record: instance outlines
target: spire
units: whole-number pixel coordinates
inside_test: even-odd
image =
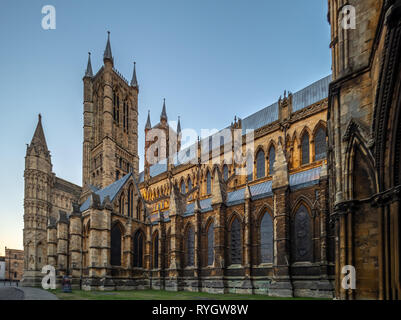
[[[93,76],[93,74],[91,62],[91,54],[92,53],[88,52],[88,62],[87,67],[84,78],[88,77],[92,78]]]
[[[160,118],[161,121],[164,120],[167,122],[167,115],[166,111],[165,98],[164,99],[162,111]]]
[[[181,129],[180,116],[178,116],[177,132],[177,136],[178,135],[181,133]]]
[[[111,52],[110,37],[110,31],[108,31],[108,38],[106,46],[104,53],[104,60],[108,59],[112,61],[113,63],[112,50]]]
[[[150,118],[150,110],[148,110],[148,115],[146,124],[145,129],[150,129],[152,128]]]
[[[41,114],[39,114],[38,117],[38,123],[33,136],[30,147],[31,146],[42,146],[45,151],[48,152],[47,144],[46,141],[42,125],[41,118]]]
[[[134,62],[134,67],[132,79],[130,85],[135,88],[139,89],[139,85],[137,80],[136,71],[136,62]]]

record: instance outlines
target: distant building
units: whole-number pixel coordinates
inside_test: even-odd
[[[5,264],[4,279],[9,280],[21,280],[22,278],[24,266],[24,251],[22,250],[10,249],[6,247],[5,249],[4,266]],[[0,268],[0,280],[1,278],[1,272],[2,268]]]
[[[4,280],[5,278],[5,257],[0,257],[0,280]]]

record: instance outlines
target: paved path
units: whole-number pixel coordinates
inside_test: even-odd
[[[5,283],[0,283],[0,300],[58,300],[57,296],[45,290],[37,288],[23,287],[17,287],[8,283],[4,284]]]

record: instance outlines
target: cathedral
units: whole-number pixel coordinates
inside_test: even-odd
[[[56,268],[58,285],[64,275],[71,276],[73,287],[88,290],[124,290],[149,289],[219,293],[247,293],[286,297],[317,297],[347,299],[400,299],[400,224],[399,217],[401,125],[400,108],[401,1],[347,1],[356,7],[356,30],[341,28],[341,11],[347,2],[340,0],[329,0],[329,22],[331,26],[332,74],[295,93],[286,92],[274,103],[243,119],[235,117],[224,129],[185,148],[180,147],[183,134],[180,118],[175,126],[169,122],[166,101],[163,102],[158,123],[152,126],[150,112],[142,131],[138,132],[139,90],[135,64],[130,83],[117,70],[113,59],[109,33],[103,57],[103,66],[93,75],[90,53],[83,81],[83,138],[82,187],[69,182],[54,174],[40,114],[31,143],[27,146],[25,162],[24,235],[24,273],[22,285],[39,286],[43,278],[42,267],[49,264]],[[344,289],[342,267],[354,265],[356,272],[356,289]],[[138,140],[142,136],[145,141],[144,170],[139,173]]]

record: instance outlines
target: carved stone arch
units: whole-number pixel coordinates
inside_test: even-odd
[[[267,203],[264,203],[260,209],[258,211],[255,217],[255,225],[257,228],[260,227],[261,220],[262,220],[265,213],[267,213],[272,217],[270,218],[274,219],[274,211],[272,207]]]
[[[312,219],[313,218],[313,214],[312,210],[313,206],[313,202],[307,197],[304,195],[299,195],[301,196],[297,197],[291,210],[291,219],[293,219],[298,210],[301,205],[304,205],[308,211],[308,212]]]
[[[314,226],[314,220],[312,216],[312,211],[310,206],[303,199],[299,199],[292,213],[291,222],[291,262],[313,262],[314,260],[313,242]]]
[[[116,226],[120,228],[121,234],[124,235],[126,230],[123,224],[119,219],[115,219],[111,224],[111,228],[117,227]]]
[[[312,132],[309,127],[305,126],[301,131],[299,135],[299,140],[302,141],[303,136],[307,133],[308,133],[310,140],[311,140],[313,136],[312,133]]]
[[[227,221],[228,221],[228,228],[229,232],[231,230],[231,226],[234,220],[236,219],[240,222],[241,228],[242,230],[243,228],[243,219],[241,215],[235,211],[233,212],[232,213]]]
[[[133,266],[136,267],[143,268],[144,266],[145,249],[146,237],[146,233],[143,229],[142,227],[139,227],[134,231],[133,236]]]
[[[324,129],[326,132],[327,134],[327,122],[323,120],[319,120],[318,122],[313,129],[312,134],[313,139],[312,137],[313,140],[317,132],[320,128]]]
[[[215,222],[215,218],[212,216],[210,217],[203,223],[202,228],[203,232],[206,233],[210,225],[210,224]]]
[[[350,135],[346,149],[345,170],[346,176],[347,178],[345,182],[345,191],[348,199],[352,199],[355,197],[359,199],[369,198],[377,192],[376,178],[377,179],[373,161],[374,161],[373,157],[369,149],[367,148],[359,129],[355,129]]]
[[[195,257],[195,229],[193,224],[189,221],[185,224],[184,231],[183,243],[184,253],[184,262],[185,266],[192,266],[194,265]]]

